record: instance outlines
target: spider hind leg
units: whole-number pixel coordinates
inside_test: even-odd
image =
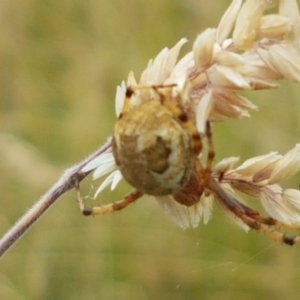
[[[143,194],[140,192],[136,190],[134,190],[128,194],[125,198],[119,201],[112,203],[105,204],[100,206],[88,207],[85,206],[80,190],[79,183],[77,180],[75,187],[80,210],[84,216],[88,216],[95,215],[104,214],[108,212],[112,212],[124,209],[125,208],[132,203],[133,203],[139,199]]]

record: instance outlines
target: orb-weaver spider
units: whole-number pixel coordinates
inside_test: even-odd
[[[185,107],[182,94],[174,91],[176,84],[168,84],[164,85],[151,85],[147,86],[141,85],[127,87],[122,110],[116,124],[112,144],[113,153],[116,164],[125,180],[135,189],[122,200],[117,202],[95,207],[85,207],[78,185],[77,187],[79,206],[84,215],[95,215],[123,209],[140,198],[144,194],[156,196],[172,195],[174,200],[182,205],[191,206],[199,202],[202,194],[208,195],[212,194],[216,200],[220,202],[222,206],[249,227],[262,232],[276,240],[291,245],[300,242],[300,237],[289,237],[274,228],[282,226],[295,229],[299,227],[283,223],[271,217],[263,217],[256,211],[242,203],[223,189],[219,183],[222,179],[222,174],[217,177],[212,175],[212,165],[215,155],[210,122],[206,120],[206,130],[202,137],[198,131],[191,115]],[[208,147],[206,165],[202,163],[199,158],[202,148],[202,138],[207,140]],[[148,92],[147,96],[140,94],[139,97],[144,101],[136,101],[132,105],[132,98],[136,92]]]

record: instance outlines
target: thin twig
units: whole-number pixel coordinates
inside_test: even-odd
[[[2,256],[16,241],[20,239],[25,232],[49,209],[51,205],[55,203],[58,198],[67,191],[75,187],[76,182],[82,181],[90,172],[81,172],[82,168],[93,159],[98,156],[102,153],[106,151],[110,146],[111,138],[110,140],[94,153],[85,159],[80,163],[66,170],[62,176],[53,187],[48,190],[16,223],[13,227],[10,228],[0,241],[0,256]]]

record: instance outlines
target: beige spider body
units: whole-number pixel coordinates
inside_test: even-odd
[[[153,100],[134,107],[131,109],[119,119],[115,127],[113,143],[113,152],[116,163],[126,181],[138,190],[146,194],[157,196],[167,195],[172,194],[180,190],[188,181],[192,173],[194,156],[192,135],[178,118],[167,106],[161,104],[159,101]]]

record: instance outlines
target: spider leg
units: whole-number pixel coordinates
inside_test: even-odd
[[[258,222],[269,226],[273,226],[279,228],[281,227],[289,229],[300,230],[300,225],[298,224],[289,224],[279,221],[278,220],[271,217],[265,217],[261,216],[258,212],[255,211],[255,214],[249,214],[250,217],[254,219]]]
[[[99,206],[90,207],[86,207],[82,198],[78,182],[77,181],[75,187],[77,194],[77,198],[79,205],[80,211],[81,211],[83,215],[87,216],[103,214],[110,212],[121,210],[128,206],[130,204],[138,200],[143,194],[140,192],[136,190],[134,190],[128,194],[125,198],[119,201]]]
[[[191,134],[193,142],[194,153],[197,157],[202,150],[202,145],[201,136],[192,122],[188,117],[187,113],[182,110],[171,102],[170,100],[166,99],[164,101],[163,99],[163,104],[178,118],[189,131]]]
[[[207,139],[208,150],[207,155],[206,164],[205,168],[200,162],[200,161],[197,162],[200,173],[201,171],[202,177],[202,182],[201,182],[204,187],[206,195],[207,194],[209,194],[209,182],[212,178],[211,173],[212,165],[215,155],[213,142],[212,135],[211,126],[209,121],[207,121],[206,124],[205,134]]]
[[[284,243],[291,246],[295,244],[300,242],[300,236],[293,236],[295,237],[285,235],[285,234],[269,226],[264,223],[259,222],[257,219],[249,217],[248,215],[241,213],[238,216],[242,221],[252,229],[263,232],[266,235],[279,242]]]
[[[243,204],[233,197],[225,192],[218,184],[213,177],[210,176],[208,184],[211,191],[220,202],[224,206],[231,211],[234,215],[240,219],[247,225],[252,229],[262,232],[275,240],[289,245],[293,245],[300,242],[300,236],[290,237],[279,231],[274,228],[273,226],[285,225],[285,227],[289,227],[289,224],[284,224],[272,218],[264,218],[256,211]]]
[[[211,170],[213,161],[215,157],[214,147],[213,143],[211,127],[209,120],[208,122],[207,120],[206,125],[206,133],[208,148],[207,160],[206,165],[206,172],[210,174],[211,174]]]
[[[202,150],[202,142],[201,137],[197,129],[193,123],[189,118],[186,112],[171,101],[163,94],[158,90],[159,88],[168,87],[172,87],[175,85],[168,85],[164,86],[152,86],[153,89],[160,95],[160,99],[161,103],[167,107],[180,121],[183,125],[191,134],[193,142],[194,153],[197,157]]]

